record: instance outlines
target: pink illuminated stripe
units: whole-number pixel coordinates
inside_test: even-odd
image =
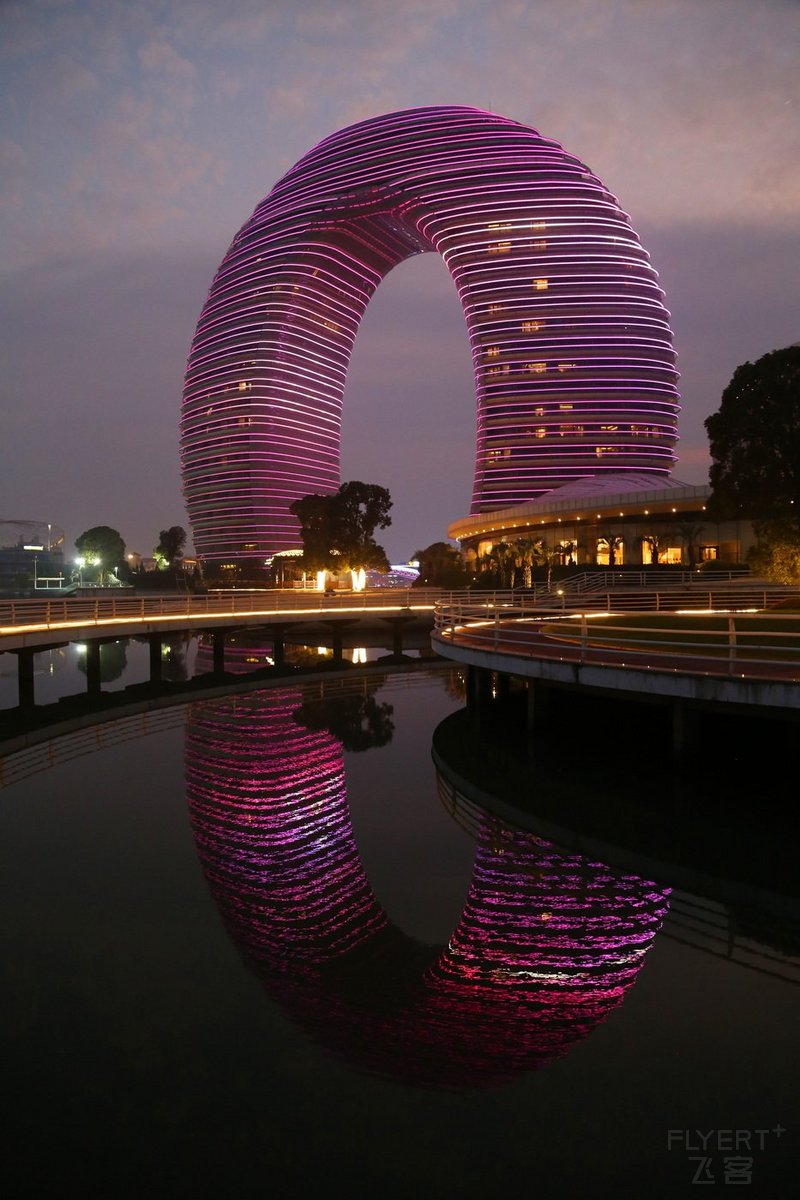
[[[472,513],[526,503],[563,484],[607,471],[652,475],[654,487],[674,466],[680,401],[669,314],[656,274],[624,210],[587,167],[550,139],[511,119],[467,107],[433,107],[388,114],[349,127],[323,140],[278,181],[235,237],[211,285],[187,362],[181,423],[183,488],[197,552],[207,559],[260,558],[299,545],[298,525],[287,509],[293,500],[311,491],[332,492],[339,486],[342,405],[351,353],[362,316],[378,284],[396,264],[417,253],[436,251],[447,264],[461,300],[472,349],[477,406],[477,431]],[[573,420],[560,419],[559,403],[573,403]]]
[[[200,863],[230,937],[272,998],[315,1040],[353,1064],[377,1074],[438,1088],[492,1086],[562,1058],[616,1009],[635,982],[668,907],[668,888],[566,851],[475,809],[476,844],[472,878],[460,919],[444,947],[419,944],[391,923],[373,892],[360,859],[349,811],[342,744],[327,731],[310,732],[292,717],[304,701],[319,693],[272,689],[192,704],[187,724],[186,781],[190,820]]]

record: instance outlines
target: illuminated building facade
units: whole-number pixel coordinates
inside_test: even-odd
[[[293,500],[311,492],[331,493],[339,487],[342,402],[354,339],[371,296],[391,269],[414,253],[437,252],[450,271],[461,301],[472,348],[477,411],[476,457],[471,512],[475,514],[531,502],[555,488],[605,473],[645,475],[657,487],[674,465],[679,399],[669,314],[648,256],[616,199],[584,164],[536,130],[505,117],[468,107],[431,107],[391,113],[347,127],[322,141],[281,178],[236,235],[213,281],[190,348],[180,424],[183,487],[197,552],[208,561],[259,560],[299,544],[298,524],[288,511]]]

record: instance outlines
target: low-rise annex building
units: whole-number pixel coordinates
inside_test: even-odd
[[[653,476],[626,474],[580,480],[557,489],[532,502],[465,517],[449,525],[448,536],[459,543],[465,562],[478,565],[500,544],[529,544],[537,541],[559,565],[649,566],[667,564],[694,567],[706,562],[744,565],[749,548],[756,543],[751,521],[740,520],[714,521],[707,514],[710,485],[690,485],[668,476],[653,487]]]

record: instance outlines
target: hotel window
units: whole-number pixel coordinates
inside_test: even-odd
[[[522,332],[529,333],[534,333],[540,331],[543,326],[544,322],[533,320],[531,321],[524,321],[521,326]]]
[[[488,313],[492,315],[497,314],[503,312],[507,310],[507,306],[500,304],[490,304],[488,307]]]
[[[493,346],[487,347],[485,353],[487,357],[495,357],[499,356],[500,350],[499,346]]]
[[[538,427],[535,432],[535,436],[540,439],[544,438],[546,435],[546,429],[543,427]]]
[[[617,447],[605,445],[607,446],[597,446],[595,450],[596,457],[600,458],[607,454],[613,454],[617,452]]]
[[[564,411],[570,411],[573,409],[573,405],[570,403],[560,403],[559,406],[559,410]]]
[[[534,415],[538,417],[543,417],[545,411],[543,407],[537,407],[534,411]]]
[[[512,248],[512,241],[503,241],[496,243],[490,243],[487,247],[487,253],[492,254],[502,254],[509,253]]]
[[[546,221],[538,221],[532,223],[530,227],[534,231],[541,232],[546,229]]]
[[[536,290],[548,290],[548,279],[534,279],[533,283]]]
[[[537,251],[544,251],[547,246],[547,242],[543,240],[537,240],[532,243],[532,248]]]
[[[571,434],[575,436],[583,436],[584,428],[582,425],[568,424],[560,425],[560,436],[564,437],[566,434]]]
[[[252,390],[252,383],[240,381],[238,387],[239,392],[247,392]]]
[[[533,373],[538,374],[545,373],[547,369],[547,365],[546,362],[530,362],[526,364],[526,369],[528,373]]]
[[[576,369],[577,364],[573,362],[563,362],[558,364],[558,371],[563,373],[570,370]]]
[[[511,223],[491,223],[486,227],[491,231],[509,231],[513,228]]]
[[[701,561],[713,561],[718,559],[718,551],[719,549],[717,545],[700,545],[700,557]]]
[[[601,431],[606,432],[618,432],[618,425],[601,425],[600,427]]]

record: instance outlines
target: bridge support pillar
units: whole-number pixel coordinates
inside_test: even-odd
[[[333,662],[338,665],[342,664],[343,658],[343,639],[341,631],[334,628],[332,632],[332,640]]]
[[[340,666],[343,662],[343,633],[350,626],[356,622],[352,619],[347,618],[327,621],[324,623],[330,631],[333,656],[333,663]]]
[[[101,642],[97,640],[89,640],[86,645],[86,666],[87,694],[92,697],[98,697],[101,693],[101,669],[100,658]]]
[[[693,755],[698,739],[698,715],[685,701],[677,700],[672,704],[672,740],[673,760],[680,765]]]
[[[285,660],[284,625],[275,625],[270,627],[270,631],[272,642],[272,656],[275,667],[283,667]]]
[[[19,708],[24,711],[31,711],[35,706],[34,659],[35,651],[31,648],[24,648],[15,652],[18,660],[18,702]]]
[[[162,679],[162,643],[160,634],[148,634],[149,652],[149,682],[154,685],[161,683]]]
[[[550,694],[546,685],[540,680],[531,678],[527,681],[526,696],[526,730],[530,733],[547,718],[550,704]]]
[[[390,626],[392,634],[392,656],[399,660],[403,658],[404,654],[403,644],[404,642],[404,627],[411,623],[414,619],[413,615],[399,615],[401,616],[385,617],[381,619]]]
[[[212,630],[213,675],[223,675],[225,672],[225,630],[221,628]]]
[[[484,668],[469,665],[467,669],[467,707],[474,729],[479,729],[488,707],[491,702],[492,682],[492,673]]]

